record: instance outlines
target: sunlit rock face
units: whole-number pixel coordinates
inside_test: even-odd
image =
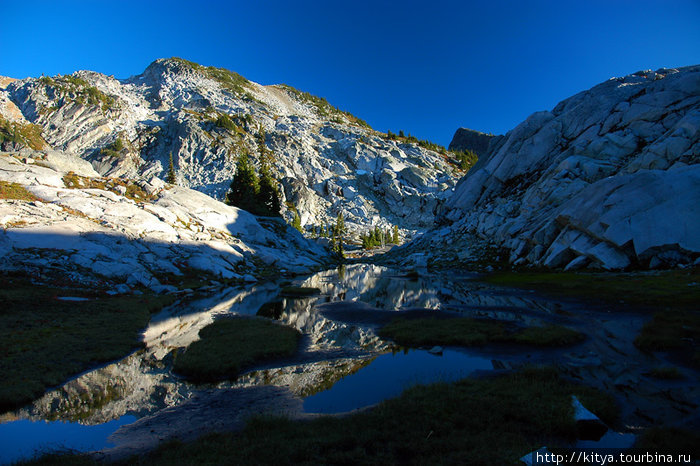
[[[70,76],[9,81],[0,90],[0,103],[6,101],[7,116],[20,116],[27,122],[41,126],[43,138],[55,149],[75,154],[90,161],[101,175],[166,179],[171,152],[179,185],[193,188],[219,199],[223,198],[234,175],[236,156],[245,150],[257,164],[263,148],[273,153],[272,171],[281,182],[284,200],[294,204],[305,227],[320,226],[333,221],[341,211],[351,231],[362,231],[372,225],[386,227],[397,224],[403,229],[418,229],[432,225],[437,208],[455,185],[457,178],[454,166],[447,162],[445,156],[416,145],[389,140],[386,135],[373,130],[356,118],[334,108],[325,101],[283,85],[262,86],[225,70],[207,68],[179,59],[162,59],[154,62],[140,75],[122,80],[89,71],[79,71]],[[118,151],[113,150],[117,138],[123,144]],[[283,202],[284,215],[292,216]],[[228,123],[221,119],[224,114],[229,116]]]
[[[293,273],[309,273],[326,259],[328,252],[312,241],[308,241],[281,220],[260,221],[247,212],[224,204],[196,190],[165,184],[156,178],[151,181],[101,178],[87,161],[66,153],[51,151],[24,152],[22,156],[0,153],[0,181],[17,184],[37,201],[3,200],[0,204],[0,269],[17,269],[40,274],[52,272],[78,282],[92,283],[100,280],[118,284],[121,293],[142,285],[156,291],[174,291],[162,283],[164,276],[200,271],[219,279],[248,279],[262,268],[271,267]]]
[[[536,113],[500,139],[460,182],[442,214],[442,220],[452,224],[448,238],[464,238],[474,234],[507,249],[512,263],[571,269],[590,267],[609,269],[650,268],[690,264],[700,256],[700,144],[700,66],[640,72],[620,78],[614,78],[559,103],[553,110]]]

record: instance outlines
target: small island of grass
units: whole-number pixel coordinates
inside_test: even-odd
[[[280,357],[291,356],[296,351],[301,334],[295,329],[261,318],[227,318],[218,320],[199,331],[200,339],[188,346],[184,353],[177,355],[174,364],[174,371],[195,382],[214,382],[226,379],[235,379],[243,369],[248,368],[257,363]]]

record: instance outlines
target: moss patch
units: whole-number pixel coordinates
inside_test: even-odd
[[[200,382],[213,382],[225,379],[235,379],[242,370],[257,363],[280,357],[290,356],[296,351],[301,334],[293,328],[277,324],[266,319],[248,318],[229,318],[218,320],[199,331],[200,339],[189,346],[184,353],[177,355],[174,365],[174,371],[193,381]]]
[[[513,343],[535,346],[561,346],[577,343],[585,339],[582,334],[566,327],[555,325],[550,325],[542,327],[513,328],[500,321],[465,318],[440,319],[432,318],[419,318],[415,319],[398,319],[383,327],[379,331],[380,337],[390,339],[401,345],[414,347],[419,346],[437,345],[454,346],[476,346],[494,342]]]
[[[151,313],[172,302],[172,297],[140,296],[110,296],[82,290],[74,290],[35,285],[26,279],[2,275],[0,282],[0,339],[3,343],[0,349],[0,371],[3,375],[3,382],[0,386],[0,411],[14,408],[31,401],[41,395],[47,388],[58,385],[71,376],[102,363],[120,358],[141,345],[139,338],[140,332],[149,321]],[[60,301],[57,296],[88,297],[89,301]]]
[[[39,151],[48,145],[41,135],[43,129],[41,126],[28,123],[24,124],[9,121],[0,115],[0,145],[4,142],[9,142],[31,148]]]
[[[146,191],[133,181],[120,178],[95,178],[85,177],[78,175],[73,172],[68,172],[62,179],[66,188],[77,189],[99,189],[113,192],[121,196],[120,188],[124,188],[125,192],[123,196],[137,202],[145,202],[153,200],[155,196],[150,196]]]
[[[130,462],[140,464],[217,464],[223,462],[238,464],[471,464],[479,465],[511,464],[524,454],[544,445],[563,444],[574,439],[576,431],[570,397],[575,393],[587,407],[608,422],[614,422],[617,410],[611,398],[594,390],[561,380],[551,369],[531,369],[518,373],[482,380],[466,379],[455,383],[413,387],[399,397],[383,402],[373,410],[341,418],[323,417],[306,422],[296,422],[281,418],[254,418],[241,433],[208,435],[192,443],[170,442],[145,458],[132,458]]]
[[[593,299],[618,304],[622,301],[631,305],[655,308],[666,308],[695,310],[700,299],[700,270],[696,269],[635,273],[590,273],[556,272],[537,273],[531,272],[501,272],[486,276],[483,280],[496,285],[530,289],[554,296]]]
[[[17,183],[12,182],[0,181],[0,199],[7,200],[15,199],[14,200],[34,201],[39,199],[28,191],[27,191],[25,187]]]

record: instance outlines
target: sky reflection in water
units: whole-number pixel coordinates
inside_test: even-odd
[[[118,427],[137,421],[135,416],[126,415],[116,420],[97,425],[83,425],[78,423],[57,421],[52,422],[23,420],[0,424],[0,464],[4,464],[33,456],[35,451],[46,451],[68,449],[87,451],[95,450],[112,445],[106,440]]]
[[[407,353],[385,354],[378,357],[366,367],[351,375],[347,376],[334,384],[330,389],[308,397],[304,400],[304,410],[308,412],[321,413],[340,413],[375,404],[381,401],[398,395],[405,389],[413,385],[444,381],[454,381],[465,377],[476,370],[493,370],[492,360],[452,350],[445,350],[441,356],[432,354],[422,350],[414,350]]]

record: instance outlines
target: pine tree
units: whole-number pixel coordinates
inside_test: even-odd
[[[231,183],[229,191],[226,198],[226,203],[254,213],[258,211],[259,207],[259,203],[257,198],[259,191],[259,181],[254,169],[248,158],[247,153],[243,152],[238,157],[236,168],[236,173]]]
[[[266,162],[262,162],[260,171],[259,188],[258,198],[262,215],[273,216],[280,216],[281,205],[277,188],[277,184],[270,172],[270,170]]]
[[[346,230],[345,229],[344,220],[342,212],[339,212],[335,225],[332,231],[332,237],[331,246],[333,251],[340,257],[344,257],[343,236]]]
[[[396,225],[394,225],[393,230],[393,235],[392,242],[397,245],[399,244],[400,238],[399,240],[399,235],[398,226]]]
[[[167,182],[171,184],[176,184],[177,181],[174,166],[173,157],[172,152],[170,152],[169,157],[169,166],[167,176]]]

